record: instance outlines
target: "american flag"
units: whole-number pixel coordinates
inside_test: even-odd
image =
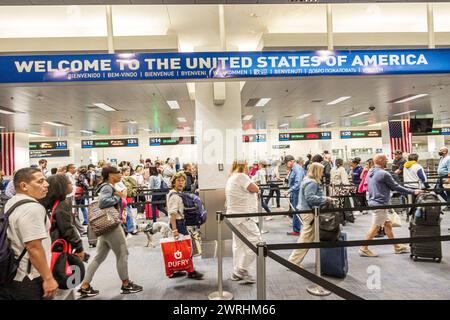
[[[7,176],[12,176],[15,169],[15,137],[14,133],[0,133],[0,170],[3,170]]]
[[[391,150],[391,156],[393,159],[395,150],[400,150],[407,153],[412,153],[412,135],[410,132],[410,120],[402,120],[400,121],[388,121],[389,127],[390,140]]]

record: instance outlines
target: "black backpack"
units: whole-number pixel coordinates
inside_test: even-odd
[[[16,208],[26,203],[37,202],[30,199],[25,199],[17,202],[8,210],[5,213],[1,212],[0,215],[0,286],[8,283],[13,280],[18,270],[19,264],[26,252],[25,248],[17,259],[15,256],[13,251],[10,246],[9,241],[7,237],[7,231],[9,224],[9,218]]]
[[[432,193],[425,193],[417,196],[415,203],[417,205],[410,210],[410,214],[412,214],[416,225],[422,225],[439,226],[441,218],[442,211],[440,206],[425,207],[421,207],[420,204],[429,203],[438,203],[440,202],[439,198],[436,194]]]

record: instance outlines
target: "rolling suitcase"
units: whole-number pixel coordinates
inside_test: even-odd
[[[94,232],[90,225],[88,225],[87,230],[87,235],[89,247],[96,247],[97,245],[97,237]]]
[[[442,211],[440,206],[432,207],[420,207],[421,204],[428,203],[439,203],[440,201],[439,197],[436,194],[431,193],[427,194],[422,194],[417,197],[415,202],[417,206],[412,214],[414,214],[414,220],[416,225],[431,226],[439,226],[440,224]]]
[[[345,278],[348,272],[347,247],[338,247],[336,248],[321,248],[320,252],[321,274],[323,275],[335,277],[340,278]],[[340,238],[341,241],[346,241],[347,239],[346,233],[341,233]]]
[[[416,261],[422,258],[432,259],[437,262],[441,262],[442,254],[441,241],[436,242],[416,243],[410,243],[411,251],[410,257],[415,261]],[[415,218],[410,224],[410,238],[421,237],[440,236],[441,234],[440,225],[425,225],[417,224]]]

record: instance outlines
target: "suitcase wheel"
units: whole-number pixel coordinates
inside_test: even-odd
[[[418,257],[417,256],[413,256],[413,261],[418,261]]]
[[[435,262],[439,263],[441,262],[441,258],[435,258],[434,261],[437,261]]]

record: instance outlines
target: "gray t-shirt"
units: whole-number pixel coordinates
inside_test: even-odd
[[[49,233],[50,227],[49,219],[46,219],[46,211],[44,207],[34,199],[24,194],[17,194],[6,203],[5,212],[20,200],[29,199],[36,201],[36,203],[27,203],[17,207],[9,217],[9,224],[7,236],[14,253],[17,259],[25,247],[25,243],[35,240],[42,239],[42,244],[47,260],[49,267],[51,258],[51,241]],[[21,261],[14,281],[23,281],[27,273],[29,257],[27,252]],[[39,277],[40,273],[32,265],[30,274],[28,274],[29,279],[32,280]]]

